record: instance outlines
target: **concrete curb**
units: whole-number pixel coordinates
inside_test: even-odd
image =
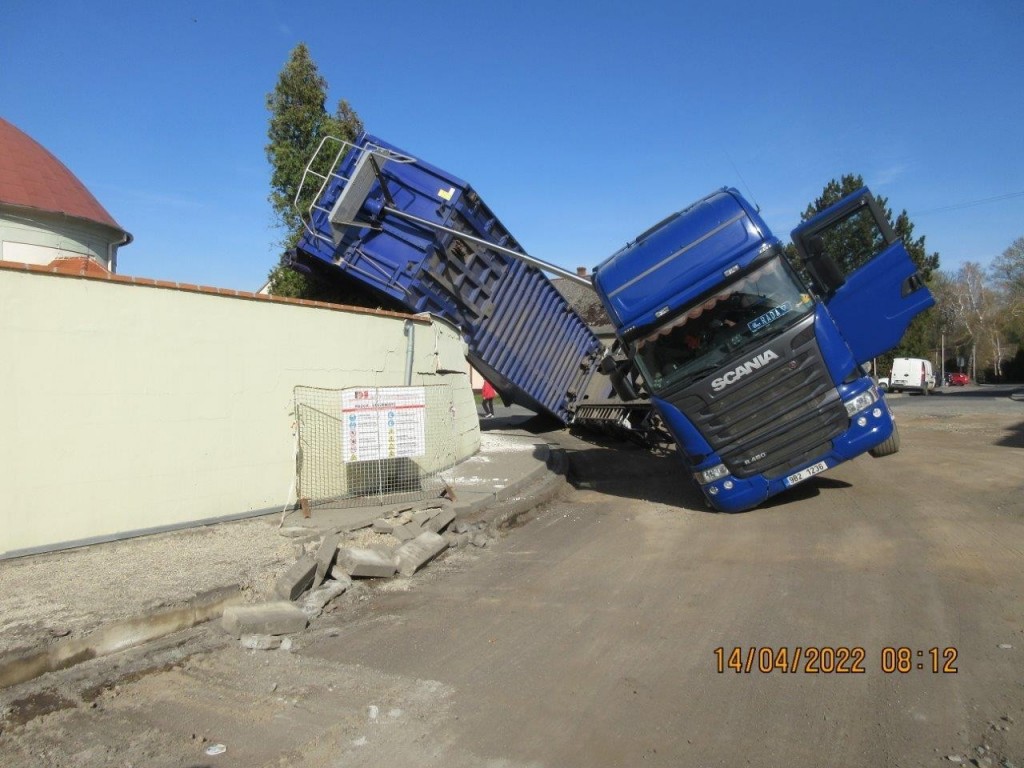
[[[487,522],[491,527],[496,528],[549,501],[567,485],[567,477],[569,465],[568,459],[564,451],[560,449],[549,450],[546,465],[530,475],[536,480],[530,487],[525,483],[517,483],[518,489],[501,501],[478,515],[478,519]],[[525,491],[529,493],[520,498]]]
[[[208,591],[195,596],[182,605],[107,624],[83,636],[60,641],[41,651],[10,655],[0,660],[0,689],[22,683],[47,673],[67,668],[88,660],[131,648],[220,616],[228,605],[242,602],[243,594],[240,586],[235,585]]]
[[[527,474],[501,489],[496,490],[479,499],[469,502],[460,503],[456,502],[454,508],[458,520],[473,516],[479,516],[481,511],[496,503],[504,502],[514,497],[530,486],[536,484],[550,472],[551,450],[546,444],[540,444],[536,447],[542,450],[543,463],[538,462],[537,467]]]

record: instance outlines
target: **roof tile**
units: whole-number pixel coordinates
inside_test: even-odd
[[[0,117],[0,202],[63,214],[99,223],[124,231],[74,174],[44,147],[12,124]]]

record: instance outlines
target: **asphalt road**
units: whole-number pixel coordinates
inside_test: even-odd
[[[887,400],[898,410],[908,409],[908,411],[946,415],[951,413],[972,414],[981,413],[1004,414],[1012,418],[1015,413],[1019,413],[1024,402],[1024,385],[968,385],[953,387],[940,387],[928,396],[907,393],[887,394]],[[930,402],[934,398],[940,398],[942,402]]]
[[[657,457],[630,446],[592,443],[566,434],[553,435],[570,452],[573,487],[505,532],[488,549],[459,550],[402,586],[369,590],[351,598],[305,634],[294,652],[242,652],[236,645],[205,646],[197,638],[149,652],[150,669],[96,692],[93,708],[75,706],[35,720],[0,742],[4,765],[380,766],[1024,766],[1024,403],[995,394],[892,398],[904,442],[900,454],[880,460],[863,457],[810,480],[765,507],[738,516],[707,513],[674,457]],[[213,742],[228,750],[210,758],[203,752]],[[203,650],[187,657],[188,642]]]

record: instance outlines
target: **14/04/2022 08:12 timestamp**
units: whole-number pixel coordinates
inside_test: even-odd
[[[719,647],[714,649],[716,672],[755,673],[860,674],[868,672],[866,649],[860,646],[755,646],[745,647],[736,646],[731,648]],[[877,670],[887,674],[905,674],[916,671],[938,674],[954,674],[958,672],[955,662],[959,651],[953,646],[918,649],[907,646],[883,646],[879,652]]]

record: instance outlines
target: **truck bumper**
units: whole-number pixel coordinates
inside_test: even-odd
[[[832,441],[832,450],[792,469],[786,476],[771,478],[760,475],[744,478],[727,476],[700,487],[710,505],[718,511],[727,512],[738,512],[751,509],[771,497],[799,484],[787,484],[786,478],[823,462],[827,465],[825,471],[868,451],[886,440],[893,432],[894,422],[884,398],[880,398],[874,405],[854,415],[847,430]],[[862,425],[857,422],[862,416],[866,422]]]

